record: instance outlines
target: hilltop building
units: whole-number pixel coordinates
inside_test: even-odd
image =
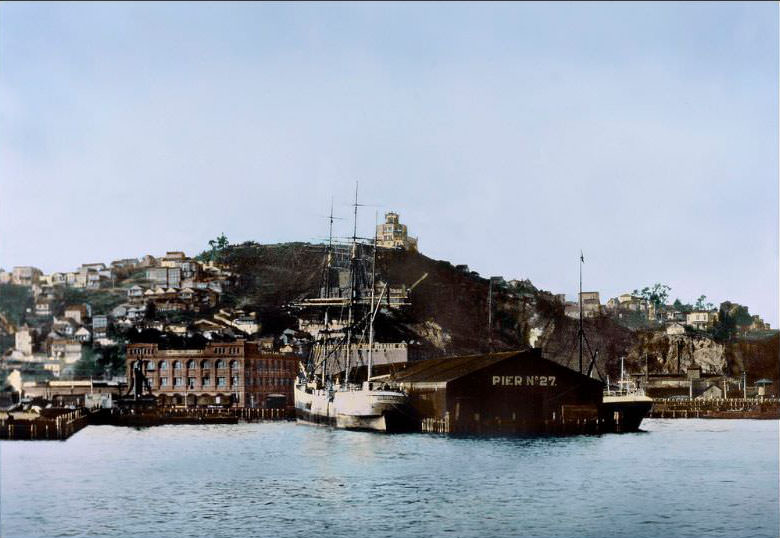
[[[377,246],[387,248],[400,248],[412,251],[417,251],[418,247],[418,238],[408,237],[407,226],[399,222],[399,215],[394,212],[389,212],[385,214],[385,223],[376,226]]]

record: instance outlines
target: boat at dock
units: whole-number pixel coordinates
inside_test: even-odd
[[[653,403],[653,399],[647,396],[642,388],[637,387],[635,383],[624,376],[623,360],[621,357],[621,377],[616,387],[610,387],[609,380],[603,394],[602,401],[599,412],[600,420],[606,431],[619,432],[635,432],[639,430],[642,420],[650,413]]]
[[[301,302],[299,306],[319,312],[323,320],[308,361],[301,365],[301,371],[293,389],[296,418],[300,423],[332,426],[337,428],[389,432],[413,431],[419,429],[419,423],[404,391],[372,378],[374,339],[373,323],[388,287],[386,283],[376,299],[376,235],[372,244],[357,243],[357,192],[356,188],[354,225],[350,254],[348,270],[348,285],[343,296],[339,288],[334,294],[331,280],[334,276],[332,231],[333,217],[332,209],[330,217],[331,230],[324,265],[320,297]],[[349,382],[353,365],[353,346],[358,334],[365,336],[368,331],[368,351],[366,380],[361,383]],[[370,252],[373,259],[369,280],[365,252]],[[346,313],[346,320],[328,318],[331,312]]]

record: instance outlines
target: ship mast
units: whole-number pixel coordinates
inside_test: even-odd
[[[367,376],[366,380],[369,384],[367,385],[370,389],[370,378],[371,380],[373,360],[372,359],[374,331],[373,325],[374,317],[374,303],[375,289],[376,267],[377,243],[377,235],[376,222],[378,219],[378,211],[375,214],[375,229],[373,249],[372,275],[371,280],[371,305],[370,309],[371,315],[369,333],[369,344],[368,357]]]
[[[346,360],[345,383],[348,387],[349,378],[352,331],[354,301],[356,290],[355,282],[357,275],[356,265],[357,263],[357,237],[356,233],[357,225],[358,189],[358,183],[356,180],[354,209],[352,246],[352,250],[350,268],[351,273],[350,278],[350,291],[348,313],[347,338],[347,345],[346,349],[347,355]]]
[[[329,235],[327,251],[324,283],[325,290],[324,297],[330,297],[330,287],[332,255],[332,234],[334,218],[333,215],[333,199],[331,199],[331,207],[329,219]],[[321,373],[322,386],[325,387],[327,371],[328,341],[329,335],[329,320],[328,309],[326,306],[324,316],[324,325],[325,337],[323,340],[323,346],[322,375]]]

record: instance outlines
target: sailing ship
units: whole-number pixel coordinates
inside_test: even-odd
[[[332,233],[333,218],[332,207],[330,218],[330,235],[327,246],[319,297],[301,302],[299,306],[321,312],[323,321],[307,362],[301,365],[301,372],[294,386],[294,400],[297,420],[302,423],[327,425],[339,428],[389,432],[414,431],[420,427],[406,393],[373,378],[374,321],[385,293],[390,304],[389,288],[386,283],[376,298],[376,235],[371,246],[358,242],[357,234],[357,187],[354,208],[354,225],[350,251],[348,284],[346,296],[336,287],[332,286],[335,252]],[[350,380],[353,368],[353,352],[357,353],[355,341],[358,334],[368,329],[368,355],[365,381],[358,383]],[[366,293],[368,283],[365,252],[369,246],[372,255],[370,293]],[[330,319],[330,311],[346,311],[346,320]]]

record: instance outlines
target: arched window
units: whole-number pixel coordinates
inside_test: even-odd
[[[237,369],[239,366],[239,364],[237,360],[234,360],[230,361],[230,368],[233,369]]]
[[[201,369],[209,369],[210,367],[210,361],[206,360],[203,360],[201,363]]]
[[[191,369],[195,369],[196,367],[196,362],[193,360],[189,360],[187,363],[187,368]]]
[[[166,370],[168,369],[168,365],[167,361],[160,361],[159,365],[159,369],[162,370]]]
[[[152,361],[146,361],[145,366],[146,364],[146,370],[150,372],[154,371],[155,369],[155,363]]]
[[[225,361],[221,359],[220,359],[216,361],[216,368],[221,369],[221,368],[225,368]]]
[[[174,361],[173,366],[174,369],[181,369],[182,366],[180,361],[176,360],[178,361]]]

